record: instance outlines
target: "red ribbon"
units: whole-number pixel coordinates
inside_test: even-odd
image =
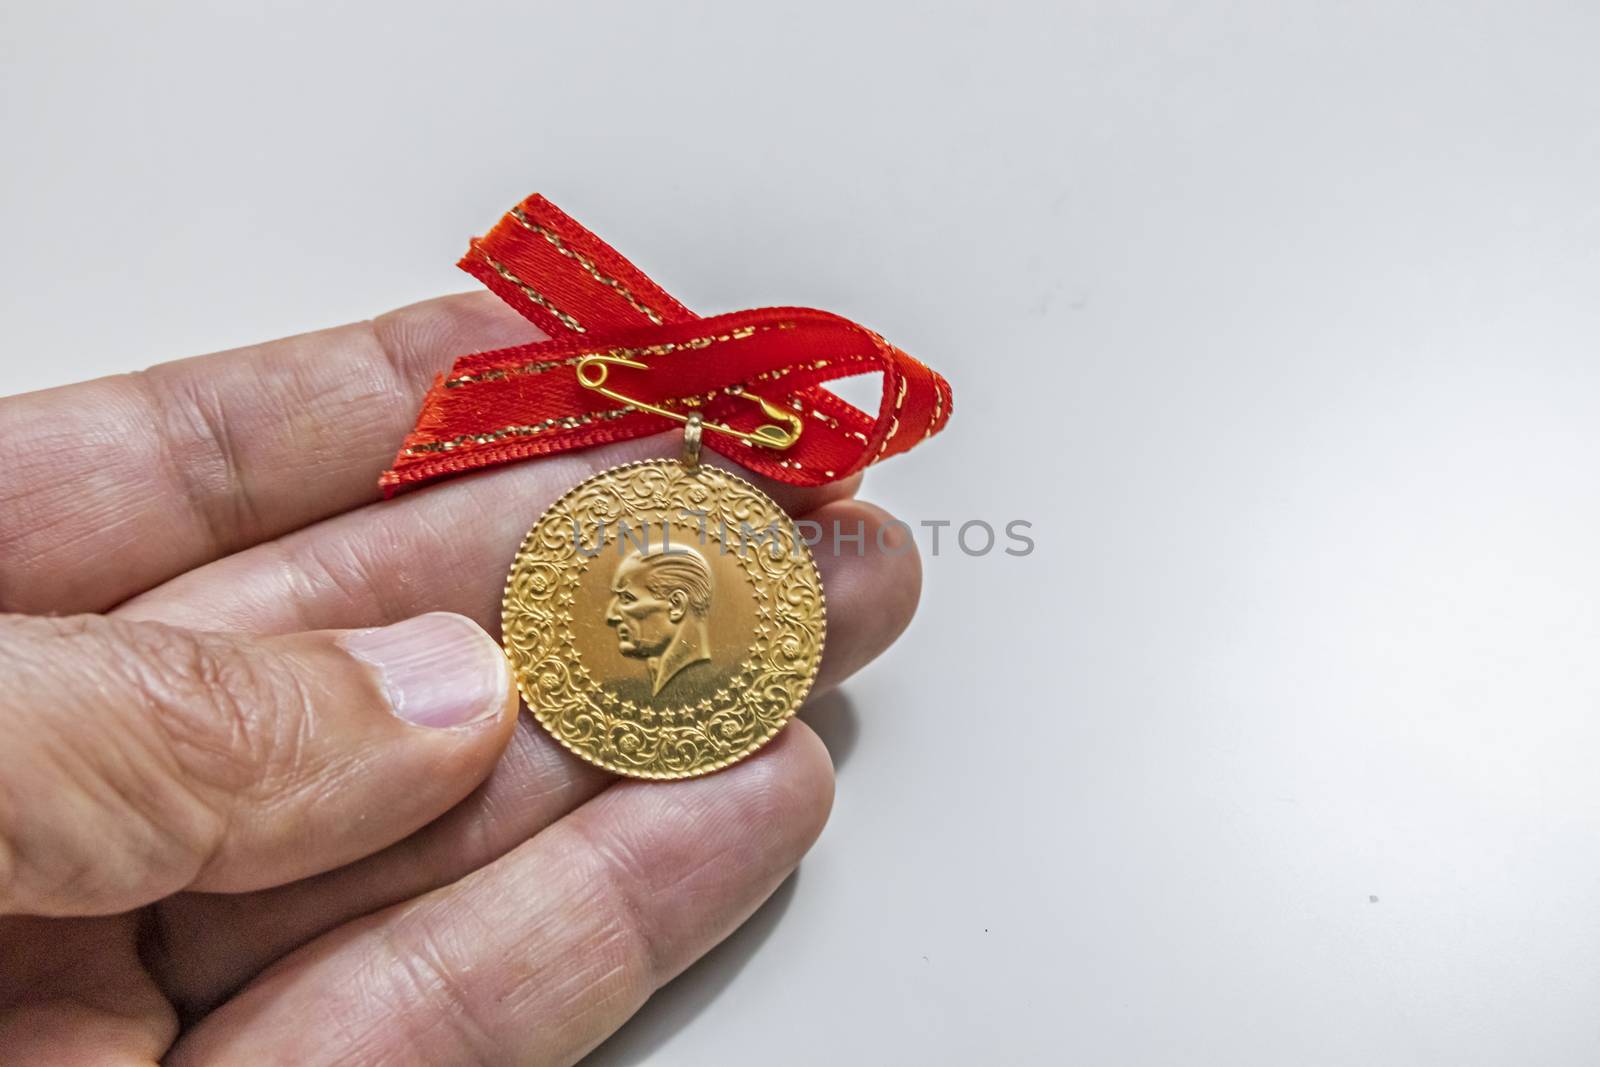
[[[415,428],[380,483],[386,496],[441,477],[533,457],[658,433],[677,425],[674,420],[607,397],[579,382],[576,364],[587,355],[621,356],[647,365],[647,370],[608,365],[605,386],[631,399],[684,414],[698,409],[706,423],[705,445],[764,475],[796,485],[818,485],[850,475],[883,458],[903,452],[944,427],[951,412],[951,388],[942,377],[863,326],[822,310],[772,307],[700,319],[627,260],[540,195],[533,195],[507,214],[487,236],[474,240],[459,263],[552,339],[463,357],[428,392]],[[772,420],[742,391],[795,412],[802,422],[799,438],[785,450],[770,449],[710,430],[714,422],[748,432]],[[877,414],[866,413],[821,386],[828,380],[881,371],[883,387]]]

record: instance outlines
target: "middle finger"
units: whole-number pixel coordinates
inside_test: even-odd
[[[193,570],[128,601],[113,612],[120,617],[159,621],[192,629],[274,633],[380,625],[432,610],[456,610],[497,633],[505,571],[533,520],[568,489],[598,470],[632,461],[676,455],[681,435],[668,434],[481,472],[348,512]],[[787,486],[750,476],[792,514],[802,515],[830,501],[853,495],[860,476],[816,488]],[[704,463],[730,466],[722,457],[707,454]]]

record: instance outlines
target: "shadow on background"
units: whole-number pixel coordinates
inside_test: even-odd
[[[644,1063],[674,1035],[709,1007],[735,978],[778,925],[794,897],[801,873],[798,868],[738,930],[650,999],[633,1018],[582,1062],[589,1067],[628,1067]],[[852,704],[840,689],[809,703],[799,716],[819,735],[828,748],[836,769],[842,769],[858,742],[859,723]]]
[[[817,733],[828,749],[836,770],[842,770],[855,748],[859,734],[859,722],[853,705],[842,689],[835,690],[809,704],[800,712],[799,717]]]

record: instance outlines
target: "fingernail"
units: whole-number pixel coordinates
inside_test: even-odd
[[[377,629],[355,631],[339,639],[347,652],[377,669],[394,714],[410,723],[433,728],[455,727],[496,717],[507,703],[510,684],[508,664],[498,645],[471,620],[451,613],[430,613]]]

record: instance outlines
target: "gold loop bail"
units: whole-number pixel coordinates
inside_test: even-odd
[[[700,412],[693,412],[686,418],[681,461],[684,467],[693,472],[699,465],[701,452],[703,420]]]

